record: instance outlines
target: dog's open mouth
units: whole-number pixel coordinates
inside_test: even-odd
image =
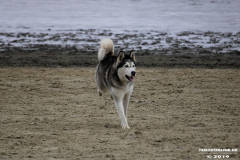
[[[124,76],[130,81],[134,81],[134,77],[132,77],[134,76],[130,77],[126,75]]]

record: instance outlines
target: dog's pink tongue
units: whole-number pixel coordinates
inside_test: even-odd
[[[131,77],[129,78],[131,82],[132,81],[134,80],[134,77]]]

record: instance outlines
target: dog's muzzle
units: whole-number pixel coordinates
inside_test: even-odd
[[[133,71],[131,72],[132,76],[135,76],[137,74],[135,73],[137,72]]]
[[[127,75],[124,76],[130,81],[134,81],[134,77],[136,76],[136,72],[134,71],[132,71],[131,74],[132,76],[131,77]]]

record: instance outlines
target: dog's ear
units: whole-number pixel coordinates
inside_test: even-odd
[[[120,51],[118,56],[117,61],[119,63],[122,61],[125,56],[125,53],[122,51]]]
[[[129,55],[133,60],[135,62],[136,62],[135,55],[135,54],[134,50],[132,50]]]

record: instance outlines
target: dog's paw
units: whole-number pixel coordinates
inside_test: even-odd
[[[130,129],[129,125],[127,124],[122,124],[122,129]]]

